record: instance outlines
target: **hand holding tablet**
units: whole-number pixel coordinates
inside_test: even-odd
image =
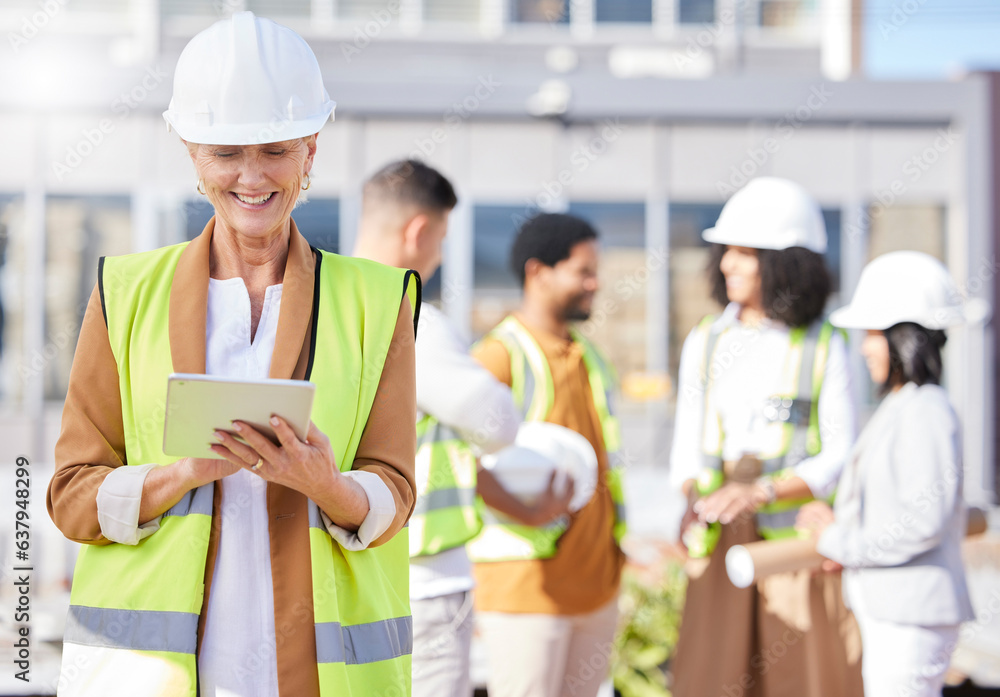
[[[168,379],[168,385],[163,447],[164,454],[180,457],[219,459],[218,455],[209,448],[216,441],[213,435],[219,429],[239,438],[230,425],[235,419],[247,423],[277,443],[277,438],[268,421],[273,414],[286,420],[300,440],[305,440],[309,425],[315,385],[308,381],[271,379],[257,380],[243,380],[195,374],[173,374]]]

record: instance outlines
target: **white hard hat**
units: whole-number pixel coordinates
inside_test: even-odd
[[[702,236],[707,242],[760,249],[782,250],[792,247],[803,247],[819,254],[826,253],[827,239],[825,225],[819,205],[803,187],[792,181],[771,177],[761,177],[753,180],[733,195],[725,205],[715,226],[704,231]]]
[[[981,300],[966,303],[943,263],[928,254],[914,251],[898,251],[885,254],[873,260],[863,269],[856,289],[850,304],[833,312],[829,320],[835,325],[846,328],[884,330],[902,322],[911,322],[932,330],[938,330],[971,321],[978,321],[985,317],[988,307]]]
[[[324,87],[318,62],[309,45],[291,29],[247,11],[233,14],[231,18],[217,22],[191,39],[180,55],[175,72],[173,96],[163,118],[184,140],[196,143],[226,145],[257,144],[295,139],[317,133],[332,115],[335,105]]]
[[[526,422],[520,426],[514,445],[482,458],[483,467],[489,470],[506,490],[526,503],[530,503],[546,490],[552,471],[560,472],[556,484],[557,492],[564,487],[566,476],[574,480],[574,493],[569,505],[570,511],[576,511],[583,507],[592,497],[596,488],[598,465],[597,456],[591,443],[582,435],[565,427],[545,422]]]

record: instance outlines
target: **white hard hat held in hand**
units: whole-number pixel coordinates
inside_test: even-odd
[[[506,490],[526,503],[531,504],[547,489],[552,471],[558,472],[556,487],[557,494],[565,489],[566,476],[574,480],[574,493],[569,505],[570,511],[578,511],[592,498],[597,484],[598,462],[594,448],[583,435],[562,426],[546,422],[526,422],[521,425],[514,445],[482,458],[483,467],[491,471]]]
[[[163,115],[169,126],[187,141],[200,144],[245,145],[291,140],[317,133],[332,116],[335,105],[324,87],[319,65],[311,48],[297,33],[268,19],[256,17],[252,12],[237,12],[229,19],[217,22],[191,39],[180,55],[175,71],[173,95],[168,108]]]
[[[818,203],[802,186],[789,180],[772,177],[761,177],[751,181],[742,189],[734,194],[725,205],[715,226],[704,231],[702,235],[705,240],[712,243],[760,249],[781,250],[799,246],[822,255],[827,249],[827,238],[824,220]]]
[[[968,322],[984,320],[988,312],[988,304],[978,300],[966,302],[944,265],[937,259],[927,254],[914,251],[897,251],[880,256],[869,263],[863,270],[850,304],[833,312],[830,319],[833,324],[845,328],[884,330],[903,322],[911,322],[931,330],[939,330]]]

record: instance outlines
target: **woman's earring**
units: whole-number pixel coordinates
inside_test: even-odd
[[[199,179],[196,187],[199,194],[203,195],[207,195],[203,187],[203,179]]]
[[[311,185],[311,181],[310,174],[306,173],[303,180],[301,187],[302,190],[308,190]]]

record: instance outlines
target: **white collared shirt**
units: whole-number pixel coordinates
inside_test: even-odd
[[[218,481],[222,488],[221,529],[204,634],[199,655],[199,680],[201,697],[272,697],[278,693],[273,590],[265,480],[245,469]],[[206,327],[206,374],[259,380],[268,376],[275,343],[282,291],[281,284],[266,288],[261,317],[251,343],[251,308],[249,294],[241,277],[223,280],[210,279]],[[159,530],[160,516],[138,527],[137,523],[144,477],[155,465],[120,467],[108,474],[97,495],[98,514],[104,536],[114,542],[133,544]],[[322,515],[329,533],[346,549],[361,550],[387,530],[395,515],[395,503],[387,487],[376,474],[360,471],[344,472],[365,489],[371,511],[356,533],[340,528]]]
[[[724,432],[723,459],[736,460],[745,452],[767,451],[773,444],[760,442],[762,411],[766,400],[773,395],[781,381],[789,345],[789,328],[781,322],[766,319],[756,328],[739,322],[740,305],[730,303],[717,321],[725,328],[718,338],[712,359],[720,367],[713,376],[707,408]],[[833,332],[818,407],[822,449],[817,455],[802,461],[793,468],[817,498],[832,495],[855,437],[856,423],[846,344],[839,332]],[[685,480],[697,478],[701,465],[703,422],[706,406],[702,393],[701,372],[705,349],[705,332],[695,329],[689,334],[682,349],[678,385],[678,399],[670,461],[671,483],[678,490]]]

